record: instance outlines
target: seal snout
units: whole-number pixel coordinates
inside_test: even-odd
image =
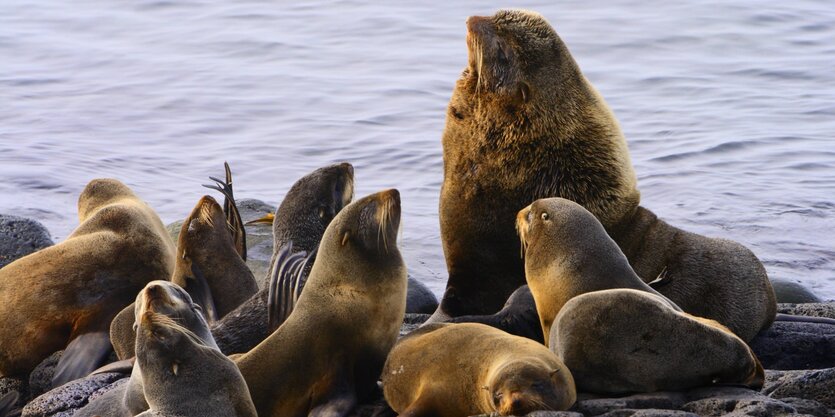
[[[529,232],[531,225],[531,220],[532,204],[517,212],[516,227],[517,233],[520,239],[522,255],[523,257],[528,244],[527,240]]]

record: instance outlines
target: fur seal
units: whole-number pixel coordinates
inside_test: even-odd
[[[600,222],[588,211],[577,203],[561,198],[539,199],[517,214],[517,227],[524,252],[526,278],[534,298],[546,343],[550,340],[550,331],[553,321],[566,302],[580,294],[614,288],[628,288],[661,295],[637,276],[616,244],[608,235]],[[680,310],[676,303],[666,300],[670,308]]]
[[[302,251],[315,254],[323,234],[333,217],[330,213],[338,213],[353,199],[354,187],[354,169],[350,163],[340,163],[317,169],[296,181],[285,196],[272,219],[275,243],[271,264],[264,287],[269,287],[269,280],[273,275],[275,262],[281,250],[291,245],[295,251]],[[272,330],[268,326],[268,316],[267,301],[269,293],[268,288],[263,288],[239,307],[212,326],[214,336],[222,351],[227,354],[242,353],[249,351],[268,336]],[[305,281],[313,264],[312,259],[301,272],[301,280]]]
[[[451,316],[494,313],[514,290],[526,282],[514,228],[514,216],[520,208],[539,198],[560,196],[576,201],[592,211],[608,228],[617,224],[637,209],[640,197],[626,142],[617,122],[604,100],[584,76],[560,38],[544,18],[536,13],[518,10],[502,10],[490,17],[472,16],[467,21],[468,65],[456,83],[449,103],[443,136],[444,178],[440,198],[440,227],[449,278],[443,300],[433,320]]]
[[[565,44],[542,16],[529,11],[503,10],[490,17],[472,17],[467,21],[469,64],[458,81],[449,104],[443,140],[444,154],[444,178],[440,201],[440,222],[449,278],[442,304],[430,321],[466,314],[488,314],[498,309],[502,300],[524,281],[522,261],[514,255],[520,250],[512,236],[515,210],[541,198],[561,197],[577,202],[595,215],[622,249],[636,273],[647,283],[664,276],[656,289],[690,313],[719,321],[747,341],[773,321],[777,303],[763,266],[750,250],[735,242],[704,237],[672,227],[639,205],[640,196],[625,139],[607,104],[581,72]]]
[[[211,196],[204,196],[199,201],[184,222],[178,237],[176,263],[170,281],[185,289],[196,303],[200,305],[207,320],[210,324],[223,317],[253,296],[258,290],[256,281],[240,254],[226,216],[220,205]],[[135,335],[134,328],[135,318],[134,305],[129,305],[115,316],[110,326],[110,340],[119,358],[123,360],[134,356]],[[238,212],[234,207],[234,201],[231,201],[232,212]]]
[[[621,394],[643,392],[684,390],[713,384],[726,385],[743,385],[756,390],[762,389],[764,381],[764,370],[752,350],[726,327],[712,320],[697,317],[671,309],[666,299],[656,294],[630,289],[613,289],[586,293],[573,298],[566,303],[555,320],[551,333],[551,348],[571,369],[580,391],[606,394]]]
[[[185,289],[198,304],[202,306],[210,323],[223,317],[253,296],[258,290],[257,283],[238,250],[224,212],[218,203],[211,196],[203,196],[182,225],[177,244],[177,261],[171,281]]]
[[[374,391],[387,355],[397,339],[405,311],[407,280],[406,268],[396,244],[401,214],[399,192],[393,189],[367,196],[343,208],[325,230],[310,275],[294,309],[285,322],[265,340],[249,352],[239,356],[236,361],[247,383],[260,416],[298,417],[303,416],[346,416],[361,401]]]
[[[150,408],[139,416],[191,416],[224,417],[228,416],[253,417],[257,415],[244,380],[235,364],[214,346],[205,344],[204,340],[171,318],[146,308],[139,317],[136,348],[137,364],[141,369],[145,397]]]
[[[214,349],[219,350],[210,332],[208,324],[204,317],[202,309],[183,288],[169,281],[152,281],[138,294],[134,303],[132,312],[137,327],[143,316],[147,312],[163,315],[185,329],[198,339],[201,345]],[[143,371],[139,362],[122,361],[126,363],[122,367],[130,370],[131,375],[128,383],[115,389],[100,397],[78,411],[77,417],[91,417],[96,415],[119,416],[134,416],[150,408],[145,398]],[[111,364],[96,371],[97,373],[114,371]]]
[[[474,323],[448,324],[437,323],[422,327],[399,341],[392,350],[384,367],[382,381],[386,400],[399,415],[413,417],[454,417],[484,414],[508,416],[522,416],[537,410],[567,410],[576,401],[576,391],[572,374],[559,358],[541,344],[525,338],[511,335],[489,326]]]
[[[646,285],[631,268],[626,258],[595,216],[578,204],[562,198],[539,199],[518,213],[517,222],[520,238],[525,249],[525,266],[528,283],[534,296],[548,345],[570,368],[581,391],[608,393],[644,392],[659,390],[678,390],[711,383],[742,383],[755,387],[763,383],[763,371],[756,357],[744,341],[717,322],[685,313],[675,304]]]
[[[0,269],[0,315],[4,318],[0,324],[0,375],[25,375],[52,352],[67,347],[57,367],[53,383],[58,385],[87,374],[100,365],[111,349],[107,330],[112,318],[135,297],[136,293],[149,281],[169,278],[174,266],[174,246],[157,214],[124,184],[114,179],[96,179],[87,184],[78,201],[79,225],[65,241],[24,257]]]

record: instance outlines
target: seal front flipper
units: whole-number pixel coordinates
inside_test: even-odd
[[[185,291],[192,297],[193,301],[203,309],[205,319],[210,325],[219,319],[209,284],[199,267],[193,261],[191,265],[192,276],[186,278]]]
[[[232,177],[230,168],[227,162],[224,162],[225,174],[225,181],[210,176],[209,178],[217,183],[214,185],[203,185],[204,187],[220,191],[224,196],[223,210],[226,216],[227,222],[234,241],[236,250],[245,262],[247,258],[246,231],[234,198],[234,194],[232,184]]]
[[[280,248],[272,268],[273,273],[270,278],[267,304],[268,316],[268,331],[272,332],[280,326],[293,311],[304,283],[303,273],[307,265],[315,254],[315,250],[309,255],[304,251],[292,253],[292,241]]]
[[[112,348],[109,338],[109,333],[105,331],[98,331],[94,332],[84,333],[78,336],[69,343],[57,365],[52,381],[54,388],[68,382],[86,376],[99,367],[110,353]]]

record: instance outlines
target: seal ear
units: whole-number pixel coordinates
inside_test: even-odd
[[[519,84],[517,93],[522,102],[526,103],[530,100],[531,96],[531,90],[529,85],[526,82],[522,81]]]
[[[81,334],[74,339],[69,344],[65,350],[55,369],[55,373],[52,380],[53,388],[68,382],[86,376],[100,366],[112,350],[108,332],[102,331],[96,331]]]

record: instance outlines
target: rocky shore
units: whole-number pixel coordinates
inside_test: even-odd
[[[589,416],[776,416],[801,415],[827,417],[835,416],[835,325],[821,323],[789,322],[779,321],[752,340],[751,346],[766,369],[766,383],[761,391],[731,386],[706,387],[683,392],[659,392],[614,398],[604,398],[582,393],[570,412],[534,412],[530,417]],[[90,401],[127,381],[128,374],[104,373],[86,377],[45,392],[61,352],[56,352],[36,368],[27,380],[0,377],[0,396],[15,390],[20,394],[19,405],[23,408],[22,416],[54,416],[69,417]],[[48,231],[39,222],[14,216],[0,215],[0,267],[19,257],[52,244]],[[247,237],[250,257],[247,262],[256,277],[264,276],[272,251],[272,236],[270,226],[247,226]],[[813,303],[779,304],[780,313],[835,318],[835,301]],[[410,279],[410,311],[432,312],[437,304],[434,295],[416,280]],[[275,209],[257,200],[241,200],[239,204],[244,221],[249,221]],[[360,407],[352,416],[394,415],[387,408],[380,391],[377,399]],[[407,334],[428,318],[428,314],[407,314],[401,329],[401,335]],[[167,226],[175,240],[181,224],[177,222]]]

